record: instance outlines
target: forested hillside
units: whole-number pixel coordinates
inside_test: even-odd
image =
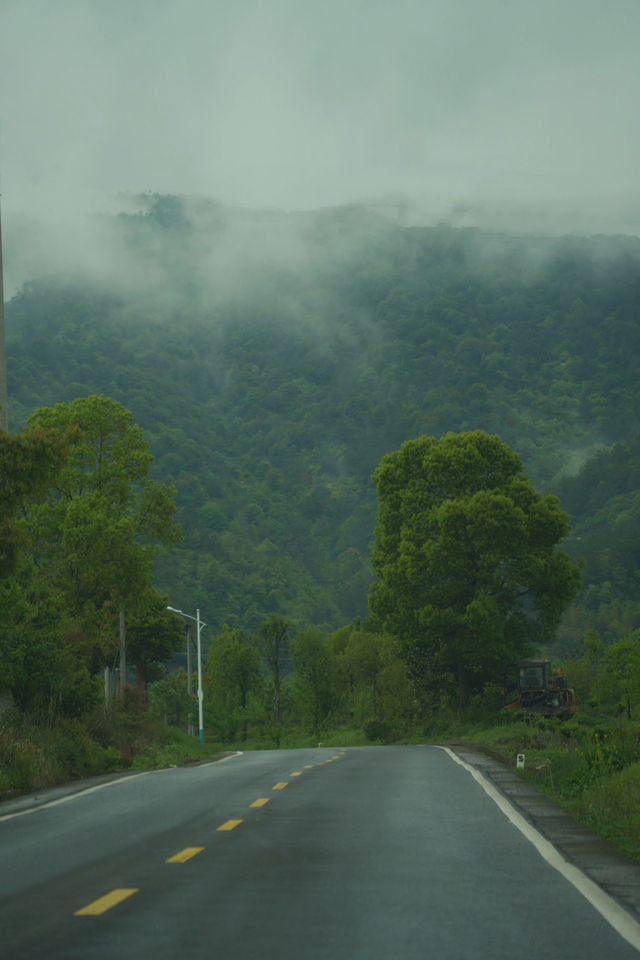
[[[31,410],[99,392],[124,404],[143,428],[154,457],[153,478],[174,486],[183,543],[157,562],[157,585],[182,609],[200,608],[207,623],[255,630],[270,611],[332,630],[366,612],[376,503],[371,477],[381,457],[414,436],[480,429],[499,436],[520,454],[536,486],[559,495],[573,525],[569,551],[586,559],[585,584],[561,631],[561,644],[571,651],[592,626],[612,640],[639,626],[640,460],[640,239],[623,237],[527,238],[450,228],[405,226],[401,210],[346,208],[303,214],[232,210],[207,201],[145,195],[136,199],[131,212],[98,224],[102,247],[71,276],[33,279],[6,306],[10,428],[19,431]]]

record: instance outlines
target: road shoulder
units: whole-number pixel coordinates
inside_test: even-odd
[[[115,782],[151,773],[164,768],[151,768],[149,769],[130,769],[79,778],[69,782],[26,792],[16,796],[0,801],[0,820],[17,815],[64,800],[78,794],[84,793]],[[233,752],[224,751],[210,755],[210,757],[184,764],[185,769],[223,760],[236,754]]]
[[[482,773],[535,829],[557,849],[567,862],[575,866],[633,915],[636,920],[640,920],[640,866],[631,861],[614,846],[574,819],[520,776],[515,769],[476,747],[447,743],[448,748],[464,761]]]

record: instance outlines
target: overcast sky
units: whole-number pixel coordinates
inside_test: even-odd
[[[12,243],[6,227],[27,211],[106,209],[120,191],[152,191],[207,195],[233,204],[301,209],[400,195],[410,199],[425,223],[440,219],[523,230],[640,233],[640,0],[218,0],[0,0],[0,170],[5,218],[5,248]]]

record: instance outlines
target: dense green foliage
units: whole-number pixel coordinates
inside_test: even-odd
[[[567,519],[554,497],[537,494],[523,470],[519,456],[498,438],[478,431],[407,441],[400,450],[383,458],[376,472],[379,504],[373,559],[376,576],[370,598],[372,610],[392,633],[399,637],[417,692],[439,699],[448,685],[457,684],[460,703],[467,707],[471,695],[501,674],[504,666],[534,652],[537,646],[552,640],[562,613],[580,586],[580,571],[557,545],[568,533]]]
[[[225,743],[250,739],[266,746],[277,746],[290,734],[317,736],[333,729],[358,727],[373,741],[396,739],[409,733],[412,723],[420,717],[399,646],[389,635],[379,633],[359,621],[326,636],[317,627],[308,627],[290,636],[287,622],[273,613],[265,620],[256,636],[247,636],[239,630],[226,627],[212,642],[204,671],[205,730],[208,737]],[[155,686],[165,690],[165,682],[151,687],[151,697],[155,696]],[[196,706],[192,696],[191,711]]]
[[[574,556],[586,555],[585,589],[562,634],[567,649],[576,649],[593,613],[614,639],[639,625],[628,588],[638,592],[631,536],[604,550],[603,541],[622,508],[625,529],[638,520],[633,464],[638,458],[638,322],[640,242],[631,238],[522,238],[447,228],[404,228],[357,207],[298,215],[230,210],[206,202],[143,196],[138,214],[116,217],[102,275],[32,282],[7,307],[10,407],[14,430],[36,406],[101,392],[126,404],[144,430],[155,459],[153,477],[174,486],[184,544],[157,565],[157,583],[183,609],[201,608],[208,622],[254,631],[273,609],[292,620],[332,628],[365,613],[376,502],[371,476],[381,457],[411,437],[479,429],[498,435],[519,453],[536,486],[565,498],[577,539],[568,545]],[[607,483],[590,483],[594,497],[573,496],[571,475],[584,461],[585,469],[606,474]]]
[[[47,431],[33,430],[27,435],[18,434],[13,436],[5,434],[0,435],[0,579],[14,572],[20,558],[21,549],[26,546],[19,519],[25,502],[45,495],[48,485],[64,458],[70,435],[56,436]]]
[[[13,525],[21,548],[12,565],[5,565],[0,582],[0,694],[10,693],[13,703],[26,714],[52,721],[56,716],[81,717],[88,713],[101,696],[95,672],[113,662],[119,646],[120,613],[131,625],[130,654],[143,684],[153,663],[165,663],[180,641],[181,631],[153,586],[153,558],[159,548],[172,546],[180,535],[173,521],[173,490],[148,478],[150,455],[140,428],[131,423],[131,414],[116,401],[93,396],[33,412],[21,437],[0,436],[0,451],[10,451],[3,461],[15,470],[15,450],[36,452],[19,460],[23,468],[35,462],[32,483],[19,484],[20,512]]]
[[[629,439],[600,452],[584,464],[576,476],[563,478],[555,486],[569,514],[572,530],[566,544],[567,549],[574,558],[585,557],[584,586],[579,598],[565,619],[560,635],[561,649],[565,654],[579,652],[584,636],[591,630],[597,630],[606,643],[621,639],[640,626],[638,595],[640,588],[640,494],[637,486],[640,473],[640,445],[636,431],[629,431]]]

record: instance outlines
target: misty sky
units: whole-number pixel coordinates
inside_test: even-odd
[[[640,233],[640,0],[232,0],[0,0],[0,162],[6,249],[12,245],[7,227],[30,214],[114,208],[118,192],[156,191],[206,195],[232,204],[300,209],[399,195],[413,201],[418,219],[528,230]]]

